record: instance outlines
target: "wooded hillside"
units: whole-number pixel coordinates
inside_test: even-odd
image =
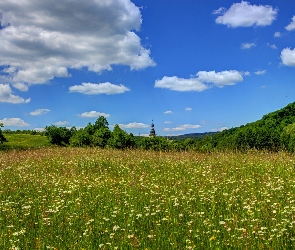
[[[218,149],[222,148],[253,149],[251,148],[259,149],[278,150],[285,149],[289,151],[295,151],[295,102],[294,102],[281,109],[263,116],[261,120],[238,127],[226,130],[206,139],[208,141],[203,141],[203,147],[214,148]]]

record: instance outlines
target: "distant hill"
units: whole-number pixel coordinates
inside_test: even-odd
[[[180,135],[174,136],[167,136],[166,138],[174,140],[184,140],[188,138],[195,139],[201,139],[205,137],[206,136],[211,136],[219,132],[205,132],[203,133],[193,133]]]

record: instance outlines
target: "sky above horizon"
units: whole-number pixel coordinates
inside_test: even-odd
[[[282,108],[295,100],[295,2],[275,0],[248,1],[216,0],[199,1],[193,0],[163,0],[159,1],[151,0],[61,0],[52,2],[48,0],[0,0],[0,123],[4,123],[4,129],[32,129],[40,130],[49,125],[80,128],[94,122],[100,116],[106,116],[111,129],[116,124],[126,131],[135,135],[144,135],[149,133],[152,120],[158,135],[172,135],[218,131],[247,124],[262,118],[266,114]]]

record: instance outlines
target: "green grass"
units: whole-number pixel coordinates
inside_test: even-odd
[[[0,149],[8,150],[11,149],[22,149],[37,148],[49,146],[50,144],[49,140],[44,136],[39,135],[21,134],[5,134],[4,132],[4,137],[9,141],[2,144],[4,145],[0,145]]]
[[[0,249],[224,249],[294,249],[295,233],[295,177],[294,172],[295,160],[294,155],[283,153],[270,153],[264,152],[203,154],[191,152],[171,153],[140,151],[123,151],[89,148],[45,148],[36,150],[0,152]]]

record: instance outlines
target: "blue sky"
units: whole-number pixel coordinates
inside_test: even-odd
[[[267,1],[165,0],[88,0],[87,2],[78,0],[62,0],[54,2],[47,0],[22,0],[18,1],[0,0],[0,122],[8,129],[42,129],[48,125],[85,127],[89,122],[94,123],[100,114],[106,117],[111,127],[116,124],[128,132],[138,135],[148,134],[153,119],[157,135],[171,135],[217,131],[242,125],[260,119],[263,115],[281,108],[295,100],[295,3],[288,1],[271,0]]]

